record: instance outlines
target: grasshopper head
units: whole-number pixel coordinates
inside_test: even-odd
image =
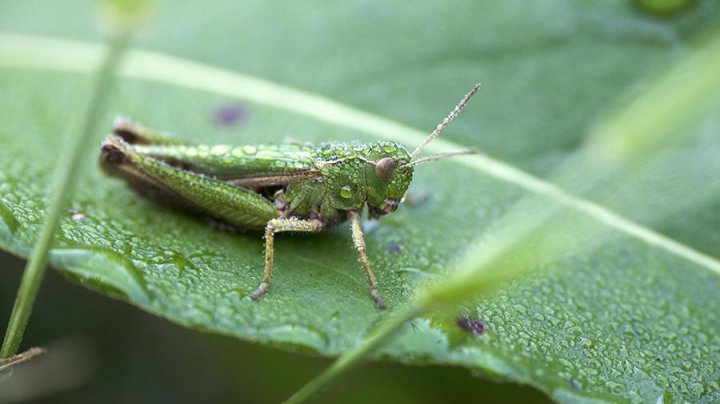
[[[412,180],[413,168],[410,164],[410,155],[404,147],[394,142],[382,141],[371,146],[365,156],[366,160],[371,163],[366,166],[365,176],[367,183],[367,202],[370,215],[376,217],[390,213],[396,210],[405,194]]]

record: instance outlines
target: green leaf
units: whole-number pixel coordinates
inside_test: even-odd
[[[629,98],[628,88],[640,93],[664,67],[684,59],[695,31],[717,22],[720,12],[712,1],[700,1],[673,19],[655,20],[623,2],[580,3],[567,1],[532,2],[518,7],[490,1],[455,4],[421,2],[409,9],[381,2],[311,8],[290,4],[274,10],[267,2],[218,4],[211,10],[202,2],[160,3],[150,27],[139,35],[138,47],[147,50],[130,52],[111,111],[196,141],[235,143],[279,142],[289,137],[310,141],[392,138],[414,148],[475,81],[483,81],[483,90],[433,146],[435,152],[471,146],[512,165],[482,155],[419,166],[410,194],[420,201],[365,227],[368,253],[389,310],[379,311],[371,304],[346,224],[321,235],[277,238],[275,273],[270,293],[257,303],[247,297],[261,279],[263,243],[260,234],[229,234],[212,229],[201,219],[153,205],[104,175],[89,161],[49,259],[53,265],[78,282],[184,325],[322,355],[338,355],[365,338],[374,325],[409,303],[420,286],[437,281],[475,247],[467,240],[490,240],[503,231],[518,202],[536,196],[537,188],[548,185],[518,170],[544,175],[578,149],[590,128]],[[719,274],[665,245],[649,243],[620,228],[609,230],[599,216],[567,212],[569,218],[587,221],[592,249],[573,242],[538,273],[516,280],[494,295],[413,321],[381,355],[404,362],[453,364],[535,386],[562,401],[590,399],[649,401],[661,399],[714,402],[720,399],[717,365],[720,360]],[[4,34],[0,35],[0,104],[4,113],[0,125],[0,245],[26,257],[43,219],[49,173],[64,148],[62,139],[88,92],[88,75],[97,65],[101,48],[88,10],[57,2],[29,15],[27,3],[2,5]],[[695,198],[682,219],[666,219],[667,213],[643,197],[629,209],[596,189],[591,196],[703,253],[711,263],[719,256],[717,198]],[[242,110],[240,122],[230,126],[217,124],[216,113],[223,107]],[[719,123],[711,120],[698,130],[717,138]],[[73,9],[74,14],[59,20],[57,12]]]

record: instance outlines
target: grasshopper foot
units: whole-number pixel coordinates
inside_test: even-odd
[[[256,290],[251,294],[251,298],[255,301],[256,301],[261,297],[262,297],[267,290],[269,286],[270,285],[266,282],[262,282]]]
[[[371,296],[375,304],[378,309],[385,309],[385,305],[378,292],[376,289],[372,289],[374,290],[371,290]]]

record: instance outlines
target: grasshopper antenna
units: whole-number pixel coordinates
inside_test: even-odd
[[[439,135],[442,130],[452,122],[466,105],[472,97],[476,94],[480,87],[480,83],[473,85],[473,87],[458,104],[448,115],[432,132],[410,155],[411,162],[423,149],[423,148]]]
[[[422,158],[400,166],[402,168],[415,166],[421,164],[432,161],[441,160],[457,156],[476,154],[476,151],[471,149],[463,150],[441,153]]]

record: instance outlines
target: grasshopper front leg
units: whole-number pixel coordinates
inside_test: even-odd
[[[375,278],[369,264],[369,261],[365,251],[366,249],[362,231],[360,224],[360,214],[356,211],[349,211],[348,215],[351,221],[352,235],[353,243],[355,248],[359,254],[361,262],[365,271],[369,286],[371,296],[376,306],[380,309],[384,309],[385,305],[379,294]]]
[[[259,299],[267,290],[270,284],[272,273],[274,250],[274,234],[278,232],[286,232],[290,231],[305,232],[310,232],[312,233],[319,232],[324,228],[325,224],[321,221],[317,219],[305,220],[301,220],[293,218],[278,218],[268,221],[265,230],[266,249],[265,254],[265,270],[263,279],[261,283],[251,296],[253,300]]]

